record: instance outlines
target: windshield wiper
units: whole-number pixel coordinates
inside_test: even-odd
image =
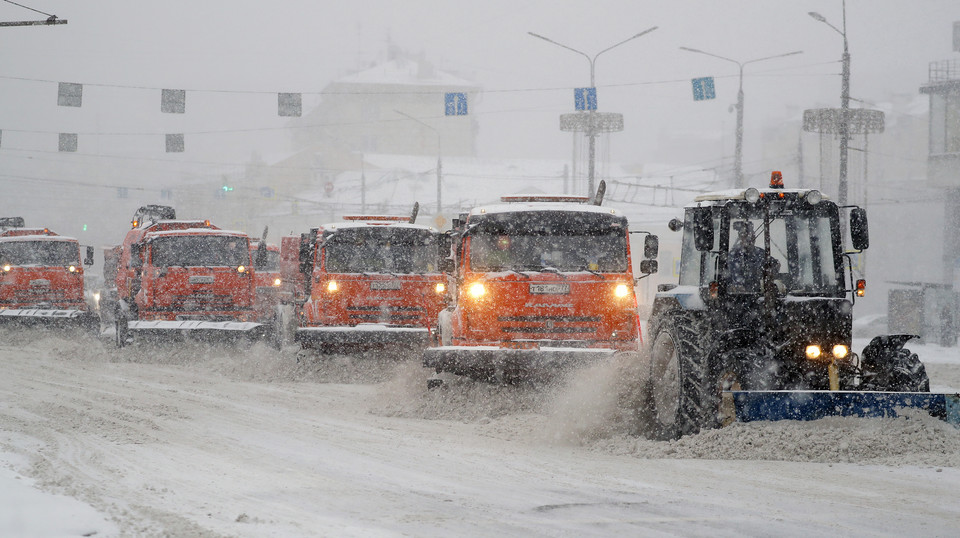
[[[500,266],[493,266],[489,269],[494,272],[508,272],[519,275],[526,279],[530,280],[530,276],[523,273],[512,268]]]
[[[539,272],[547,272],[554,273],[566,280],[567,278],[560,270],[554,267],[550,266],[542,266],[539,270]]]
[[[585,271],[597,276],[602,280],[605,280],[605,278],[600,272],[590,269],[589,266],[581,266],[577,269],[580,270]]]

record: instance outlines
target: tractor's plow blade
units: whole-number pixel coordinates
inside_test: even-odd
[[[904,409],[921,409],[960,428],[960,394],[853,391],[730,391],[735,405],[736,420],[741,422],[783,420],[814,420],[830,416],[895,417]]]

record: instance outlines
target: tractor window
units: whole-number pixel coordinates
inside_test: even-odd
[[[685,220],[683,228],[683,234],[681,255],[679,284],[696,286],[700,284],[700,273],[702,257],[700,252],[695,249],[694,238],[693,213],[689,210],[685,216]],[[718,233],[714,235],[718,238]]]
[[[552,212],[508,213],[491,216],[470,232],[470,267],[477,271],[530,271],[555,270],[567,272],[586,271],[613,272],[622,273],[628,271],[626,223],[623,219],[600,214],[556,211]]]
[[[0,243],[0,263],[24,266],[60,266],[79,265],[79,248],[76,242],[58,241],[11,241]]]
[[[376,227],[359,227],[339,230],[325,239],[323,248],[325,269],[328,273],[411,273],[420,274],[438,271],[438,247],[435,233],[424,229]]]
[[[808,292],[813,292],[827,288],[835,288],[838,284],[838,277],[834,261],[830,218],[813,216],[808,218],[797,218],[794,223],[796,228],[797,246],[798,253],[796,270],[793,271],[795,279],[791,290],[799,293]]]
[[[219,266],[229,266],[234,267],[242,265],[246,266],[250,265],[250,256],[248,248],[248,242],[247,237],[203,235],[186,235],[154,238],[150,243],[151,263],[154,267],[168,267],[175,266],[179,267],[198,266],[202,267]]]

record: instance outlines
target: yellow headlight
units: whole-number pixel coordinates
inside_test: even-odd
[[[840,344],[833,346],[832,351],[834,357],[838,359],[842,359],[846,357],[849,353],[849,349],[847,346]]]
[[[333,280],[332,280],[328,282],[327,287],[327,291],[330,292],[336,292],[338,289],[338,285],[337,281]]]
[[[72,272],[76,272],[77,269],[76,266],[72,265],[68,267],[68,271],[72,273]]]
[[[441,282],[436,284],[435,289],[436,293],[441,294],[445,292],[446,288],[445,284]]]
[[[807,358],[812,359],[816,359],[820,357],[822,353],[820,346],[816,345],[808,345],[805,350]]]
[[[474,298],[478,298],[484,295],[486,291],[484,285],[481,283],[477,282],[472,284],[469,288],[468,293]]]
[[[241,265],[239,267],[238,265],[237,271],[240,273],[244,273],[246,270],[245,266]]]
[[[273,286],[276,287],[277,287],[281,286],[282,282],[281,278],[275,278],[273,282]]]
[[[629,293],[629,287],[625,284],[617,284],[614,291],[615,296],[619,298],[626,297]]]
[[[11,265],[8,264],[3,266],[3,271],[5,272],[9,272],[11,269],[12,268]]]

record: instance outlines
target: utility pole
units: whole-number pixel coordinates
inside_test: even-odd
[[[848,178],[847,180],[848,160],[849,115],[850,57],[846,29],[845,0],[842,4],[842,30],[835,27],[820,14],[816,12],[807,13],[814,19],[827,25],[842,36],[843,40],[842,69],[841,100],[839,124],[837,129],[840,140],[840,146],[838,191],[838,201],[840,206],[847,205]]]
[[[743,159],[743,134],[744,128],[743,124],[744,106],[743,75],[744,66],[748,64],[802,53],[802,51],[796,51],[744,61],[740,61],[696,49],[680,46],[681,50],[702,54],[737,64],[739,69],[739,85],[736,108],[737,113],[736,134],[736,144],[734,164],[735,187],[740,189],[745,187],[742,165]]]
[[[594,195],[596,139],[598,134],[610,130],[603,127],[610,122],[608,118],[598,118],[598,114],[594,108],[588,108],[585,124],[571,130],[584,130],[589,140],[588,185],[588,195]],[[548,42],[581,55],[587,59],[590,65],[590,88],[596,89],[595,78],[595,64],[598,57],[602,54],[625,43],[642,36],[659,28],[655,26],[619,42],[599,52],[592,57],[585,53],[533,32],[527,33],[532,36]],[[622,115],[619,119],[620,130],[622,130]]]

